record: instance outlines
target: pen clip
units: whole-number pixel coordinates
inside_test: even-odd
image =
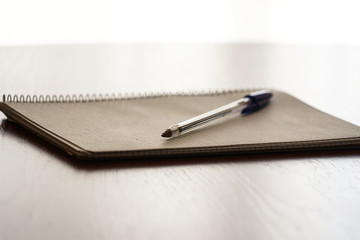
[[[244,96],[244,98],[248,98],[252,101],[241,111],[241,114],[249,114],[258,110],[267,105],[273,94],[271,92],[264,90],[262,91],[254,92]]]

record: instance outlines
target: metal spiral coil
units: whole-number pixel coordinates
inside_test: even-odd
[[[228,94],[253,91],[258,89],[237,89],[235,90],[210,90],[206,91],[202,90],[198,91],[189,91],[167,92],[161,92],[129,93],[117,94],[113,93],[109,94],[90,94],[68,95],[21,95],[3,95],[3,103],[7,102],[9,103],[13,102],[18,103],[68,103],[89,102],[106,101],[123,100],[145,98],[161,97],[180,96],[202,96],[211,95]]]

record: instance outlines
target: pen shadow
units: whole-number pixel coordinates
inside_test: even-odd
[[[239,154],[206,156],[184,157],[172,157],[125,159],[113,160],[115,159],[91,160],[92,161],[78,159],[70,155],[39,137],[23,128],[16,123],[4,119],[1,123],[0,132],[22,140],[23,141],[56,158],[74,168],[83,171],[90,171],[120,169],[140,168],[163,167],[186,165],[220,164],[224,163],[257,162],[281,161],[286,160],[297,160],[341,157],[360,157],[360,148],[353,149],[337,150],[316,151],[264,153]]]

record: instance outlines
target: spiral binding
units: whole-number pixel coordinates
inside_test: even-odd
[[[170,92],[160,92],[156,93],[152,92],[146,93],[128,93],[120,94],[122,93],[114,94],[116,93],[108,94],[94,94],[64,95],[13,95],[3,95],[3,103],[13,103],[11,102],[20,103],[64,103],[87,102],[109,101],[120,100],[136,99],[145,98],[164,97],[179,96],[199,96],[214,95],[229,94],[245,92],[255,91],[259,89],[237,89],[233,90],[226,90],[192,91]]]

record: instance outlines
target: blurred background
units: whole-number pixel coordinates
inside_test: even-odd
[[[185,0],[181,1],[149,0],[118,1],[110,0],[64,0],[60,1],[30,0],[0,0],[0,94],[62,94],[156,92],[165,91],[201,91],[240,88],[276,88],[290,93],[315,107],[352,122],[360,124],[359,116],[340,110],[348,103],[360,103],[358,97],[360,70],[360,32],[358,28],[360,21],[360,2],[355,0],[305,0],[301,1],[287,0]],[[341,99],[335,99],[339,92],[346,92]]]
[[[301,1],[285,0],[190,0],[177,1],[157,0],[135,0],[131,1],[117,0],[64,0],[60,1],[36,0],[0,0],[0,45],[7,45],[96,43],[200,42],[216,43],[221,42],[259,42],[289,44],[297,43],[326,44],[360,44],[359,19],[360,2],[355,0],[305,0]]]

